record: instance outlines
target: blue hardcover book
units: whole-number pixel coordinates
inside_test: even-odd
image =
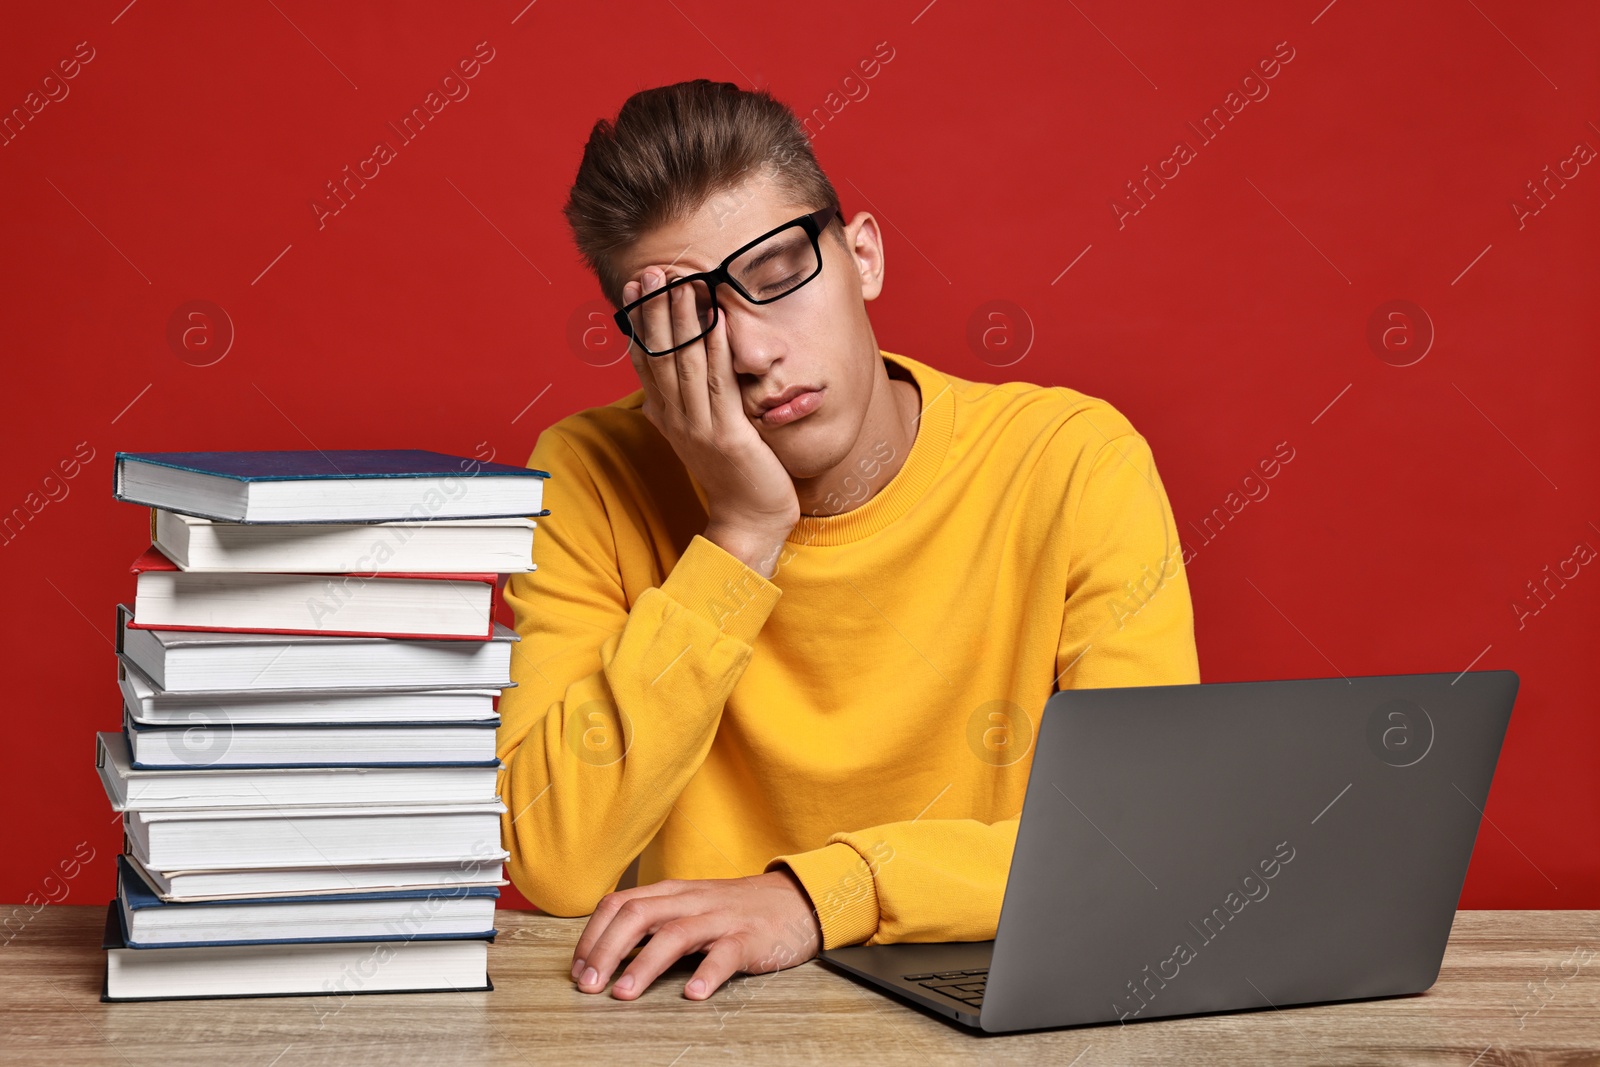
[[[283,450],[208,452],[115,453],[115,499],[223,522],[254,523],[345,523],[524,517],[541,516],[543,483],[550,472],[424,450]]]
[[[249,898],[188,902],[163,901],[124,854],[118,856],[118,901],[126,947],[138,949],[238,945],[469,939],[492,939],[498,887],[449,885],[418,889]]]

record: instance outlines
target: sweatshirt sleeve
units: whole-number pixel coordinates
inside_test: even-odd
[[[1181,540],[1147,442],[1135,432],[1105,440],[1089,462],[1087,474],[1070,479],[1064,507],[1071,515],[1066,596],[1056,658],[1057,688],[1092,688],[1199,683],[1191,601],[1180,554]],[[995,936],[1020,818],[1019,811],[992,823],[973,819],[912,820],[831,835],[821,848],[772,859],[765,869],[786,865],[806,888],[821,925],[823,947],[908,941],[987,940]]]
[[[543,431],[527,465],[550,472],[546,501],[551,514],[539,520],[533,551],[536,571],[510,575],[504,589],[521,640],[513,645],[512,686],[501,693],[498,790],[508,810],[502,817],[502,841],[510,855],[509,878],[535,906],[553,915],[588,915],[653,837],[710,749],[725,702],[753,656],[753,645],[782,590],[719,546],[696,534],[668,576],[628,605],[604,497],[579,454],[556,428]]]
[[[1105,440],[1095,453],[1081,491],[1069,493],[1067,506],[1074,512],[1065,605],[1057,654],[1057,689],[1200,683],[1191,597],[1176,522],[1146,439],[1134,432]]]

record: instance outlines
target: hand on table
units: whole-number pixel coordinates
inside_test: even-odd
[[[814,957],[822,945],[820,927],[804,887],[785,867],[759,875],[729,879],[667,880],[605,895],[598,904],[576,945],[572,973],[581,992],[601,992],[621,960],[647,934],[652,936],[612,986],[613,998],[633,1000],[681,956],[698,951],[706,954],[683,991],[689,999],[704,1000],[737,972],[763,973],[791,967]]]

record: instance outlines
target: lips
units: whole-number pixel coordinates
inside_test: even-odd
[[[764,399],[761,404],[765,409],[758,419],[765,426],[774,427],[784,425],[813,412],[820,404],[825,387],[815,388],[808,385],[788,387],[773,398]]]
[[[787,387],[778,393],[763,398],[757,401],[757,406],[764,411],[769,410],[791,400],[805,392],[816,391],[817,387],[805,384],[798,384]]]

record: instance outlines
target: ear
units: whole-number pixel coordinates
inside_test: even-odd
[[[882,292],[885,264],[883,237],[876,220],[869,212],[857,212],[844,227],[844,236],[851,260],[856,269],[861,281],[863,299],[870,302]]]

